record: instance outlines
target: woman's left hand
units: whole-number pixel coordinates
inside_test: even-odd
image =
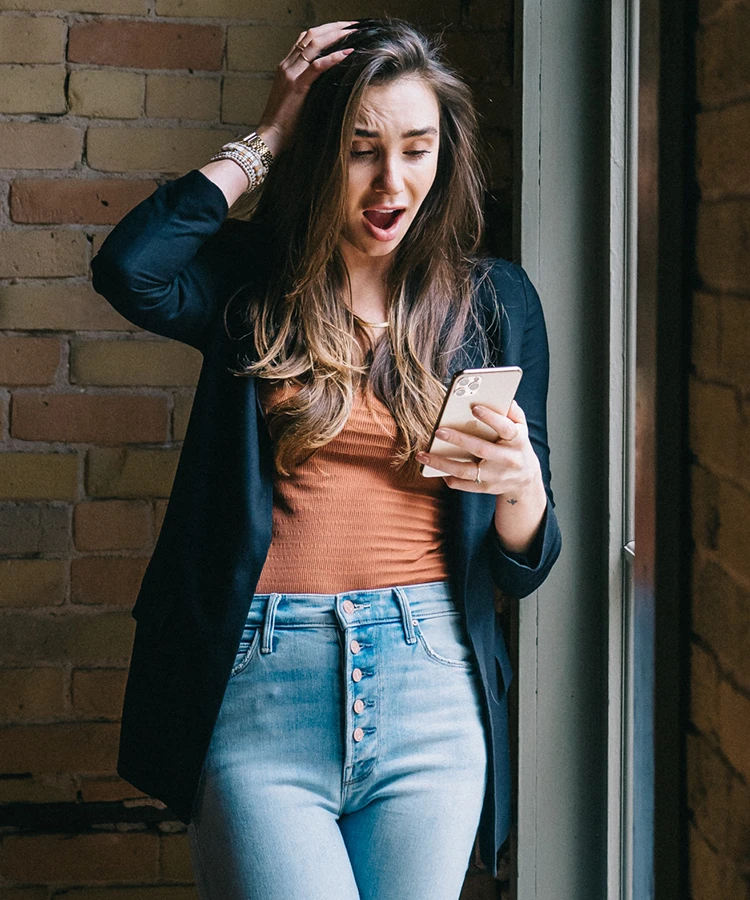
[[[417,453],[417,460],[448,474],[442,477],[449,487],[465,491],[507,496],[508,501],[512,504],[530,492],[537,493],[542,480],[540,464],[529,439],[525,414],[514,399],[506,417],[483,406],[474,406],[473,413],[477,419],[491,427],[499,437],[495,442],[451,428],[439,429],[436,436],[441,440],[456,445],[476,457],[476,461],[458,461],[449,459],[441,455],[422,452]],[[478,473],[481,480],[476,482]]]

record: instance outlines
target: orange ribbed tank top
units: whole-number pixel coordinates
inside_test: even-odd
[[[272,542],[255,592],[259,593],[338,593],[349,591],[445,580],[449,579],[445,549],[444,494],[448,489],[441,478],[409,477],[393,469],[390,463],[397,447],[397,426],[388,408],[369,391],[356,393],[351,413],[341,433],[293,470],[290,476],[274,475]],[[261,401],[267,410],[282,388],[274,387],[265,396],[261,389]]]

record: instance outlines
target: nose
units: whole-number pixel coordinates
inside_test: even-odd
[[[403,176],[401,168],[401,163],[398,155],[383,154],[375,179],[374,186],[377,191],[391,195],[396,195],[402,192],[404,188]]]

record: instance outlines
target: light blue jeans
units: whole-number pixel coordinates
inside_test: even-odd
[[[487,774],[487,728],[477,664],[462,619],[445,582],[432,583],[337,594],[274,594],[254,596],[202,772],[193,817],[188,829],[195,878],[203,900],[458,900],[478,827]]]

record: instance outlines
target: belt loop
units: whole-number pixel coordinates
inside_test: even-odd
[[[402,623],[404,632],[405,639],[407,644],[414,644],[417,640],[414,629],[414,624],[408,599],[404,591],[398,587],[394,587],[394,591],[398,599],[401,610]]]
[[[276,612],[277,606],[283,594],[278,593],[271,593],[268,600],[262,625],[262,637],[260,649],[261,653],[269,653],[273,651],[273,636]]]

